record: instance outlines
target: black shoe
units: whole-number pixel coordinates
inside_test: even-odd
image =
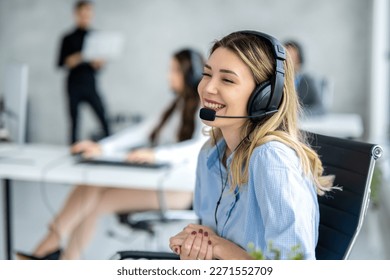
[[[39,257],[21,252],[16,252],[16,256],[18,260],[59,260],[60,254],[61,254],[61,250],[59,249],[57,250],[52,252],[42,257]]]

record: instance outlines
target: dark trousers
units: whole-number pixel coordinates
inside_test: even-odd
[[[99,95],[95,89],[91,89],[80,87],[72,87],[68,87],[69,106],[71,122],[71,133],[70,144],[72,144],[79,140],[78,137],[79,108],[79,104],[82,102],[88,103],[92,108],[96,115],[100,123],[103,132],[105,137],[110,135],[110,131],[103,103]]]

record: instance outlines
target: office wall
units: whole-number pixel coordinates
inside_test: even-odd
[[[334,81],[334,112],[353,112],[361,114],[366,124],[368,113],[369,76],[372,2],[368,0],[331,0],[327,1],[299,0],[246,0],[242,1],[226,0],[198,0],[194,1],[180,0],[118,0],[112,1],[96,0],[96,14],[94,25],[98,29],[122,32],[126,39],[125,50],[120,60],[112,61],[100,75],[101,92],[107,104],[110,114],[122,113],[150,115],[158,111],[172,98],[166,80],[170,55],[180,47],[191,46],[198,48],[206,55],[213,40],[237,29],[256,29],[272,34],[281,39],[294,38],[301,41],[306,51],[307,69],[319,75],[326,75]],[[54,0],[0,0],[0,70],[7,62],[18,61],[27,63],[30,69],[29,86],[29,141],[65,144],[68,139],[66,105],[66,97],[64,93],[64,72],[55,67],[59,41],[63,33],[72,27],[72,6],[74,1]],[[87,136],[90,131],[97,128],[90,111],[86,108],[82,115],[83,136]],[[0,89],[4,83],[0,75]]]

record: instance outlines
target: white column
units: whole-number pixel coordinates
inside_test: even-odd
[[[388,0],[373,0],[373,7],[372,42],[371,69],[371,83],[369,97],[369,127],[368,140],[371,142],[380,144],[387,143],[388,139],[389,125],[389,119],[390,101],[389,97],[390,93],[388,80],[390,79],[389,68],[389,23],[390,9]]]

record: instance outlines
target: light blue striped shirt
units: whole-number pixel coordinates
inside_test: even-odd
[[[253,243],[256,249],[260,249],[267,258],[274,259],[274,254],[268,250],[271,242],[273,248],[280,250],[282,259],[291,259],[291,249],[299,244],[299,251],[303,253],[305,259],[315,259],[315,249],[318,237],[319,209],[315,187],[312,181],[303,174],[300,161],[295,151],[281,142],[271,141],[256,148],[250,158],[248,183],[231,191],[228,181],[224,189],[227,173],[226,168],[220,163],[219,156],[225,152],[226,144],[224,140],[220,140],[217,145],[218,149],[207,142],[200,152],[197,169],[197,178],[194,201],[194,208],[201,220],[203,225],[209,226],[216,231],[218,235],[235,243],[248,251],[248,244]],[[233,156],[233,153],[226,161],[229,168]],[[216,213],[216,205],[221,196],[222,197]]]

